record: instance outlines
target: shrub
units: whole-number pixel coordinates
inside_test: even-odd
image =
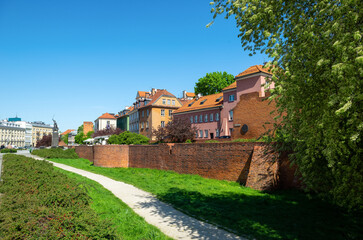
[[[153,130],[153,134],[157,136],[155,137],[161,142],[166,139],[169,141],[173,142],[182,143],[189,139],[189,140],[193,140],[195,136],[195,132],[197,131],[197,128],[192,126],[190,121],[188,119],[184,118],[177,118],[172,121],[171,121],[164,127],[159,126],[158,128]]]
[[[121,129],[117,128],[116,129],[111,127],[112,128],[100,130],[96,132],[95,131],[92,135],[93,139],[94,137],[110,135],[118,135],[123,132]]]
[[[15,153],[18,151],[15,149],[2,149],[0,152],[1,153]]]
[[[64,150],[60,148],[53,148],[49,149],[41,149],[33,150],[31,153],[40,157],[47,158],[58,158],[71,159],[75,159],[79,158],[74,149],[70,149]]]
[[[74,181],[68,178],[64,175],[54,170],[52,164],[44,161],[39,161],[19,155],[5,155],[3,181],[0,185],[0,192],[5,194],[1,197],[0,212],[0,236],[5,236],[5,239],[115,239],[116,237],[114,230],[108,222],[102,221],[99,218],[90,207],[90,198],[81,187]]]
[[[46,135],[45,135],[41,138],[43,139],[38,140],[36,144],[37,149],[38,148],[42,146],[46,147],[51,146],[52,142],[52,135],[50,134]]]
[[[187,143],[192,143],[192,140],[188,139],[184,142]]]
[[[123,145],[138,144],[148,144],[150,140],[149,138],[140,134],[132,133],[128,131],[126,131],[117,135],[113,135],[108,139],[108,143],[111,144],[119,144]]]

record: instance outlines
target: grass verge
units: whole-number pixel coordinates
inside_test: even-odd
[[[61,163],[96,173],[121,181],[128,183],[154,194],[161,200],[190,215],[195,217],[223,227],[248,238],[265,239],[363,239],[362,213],[349,214],[338,208],[317,199],[310,199],[302,193],[297,191],[284,191],[271,194],[265,193],[241,186],[234,182],[206,179],[196,175],[178,174],[174,172],[150,169],[122,168],[107,168],[95,167],[87,159],[51,159],[51,161]]]
[[[80,175],[57,168],[55,169],[68,177],[76,181],[86,192],[92,199],[90,206],[97,214],[102,219],[111,222],[116,231],[117,235],[121,237],[125,240],[152,239],[172,239],[165,235],[157,228],[149,224],[124,203],[101,185],[94,181]]]

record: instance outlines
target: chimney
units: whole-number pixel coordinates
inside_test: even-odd
[[[153,89],[152,87],[151,92],[152,97],[156,92],[157,90],[154,88]]]
[[[186,99],[187,97],[186,93],[187,93],[185,89],[183,92],[183,99]]]

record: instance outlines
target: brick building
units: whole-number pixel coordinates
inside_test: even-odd
[[[84,121],[83,125],[84,127],[83,126],[83,131],[84,135],[87,135],[88,132],[94,131],[94,127],[93,123],[88,121]]]

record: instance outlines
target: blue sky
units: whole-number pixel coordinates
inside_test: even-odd
[[[248,52],[243,52],[234,19],[226,20],[222,17],[217,18],[215,22],[209,29],[205,27],[212,19],[209,2],[204,0],[169,1],[165,0],[150,1],[90,0],[64,0],[60,1],[40,0],[0,0],[0,119],[8,118],[17,115],[27,121],[43,121],[51,124],[53,115],[62,131],[71,128],[76,129],[85,121],[93,121],[105,112],[117,112],[132,104],[138,90],[149,91],[152,87],[166,89],[179,98],[183,90],[194,91],[194,83],[208,72],[223,71],[236,75],[250,66],[263,63],[266,57],[262,55],[248,56]]]

